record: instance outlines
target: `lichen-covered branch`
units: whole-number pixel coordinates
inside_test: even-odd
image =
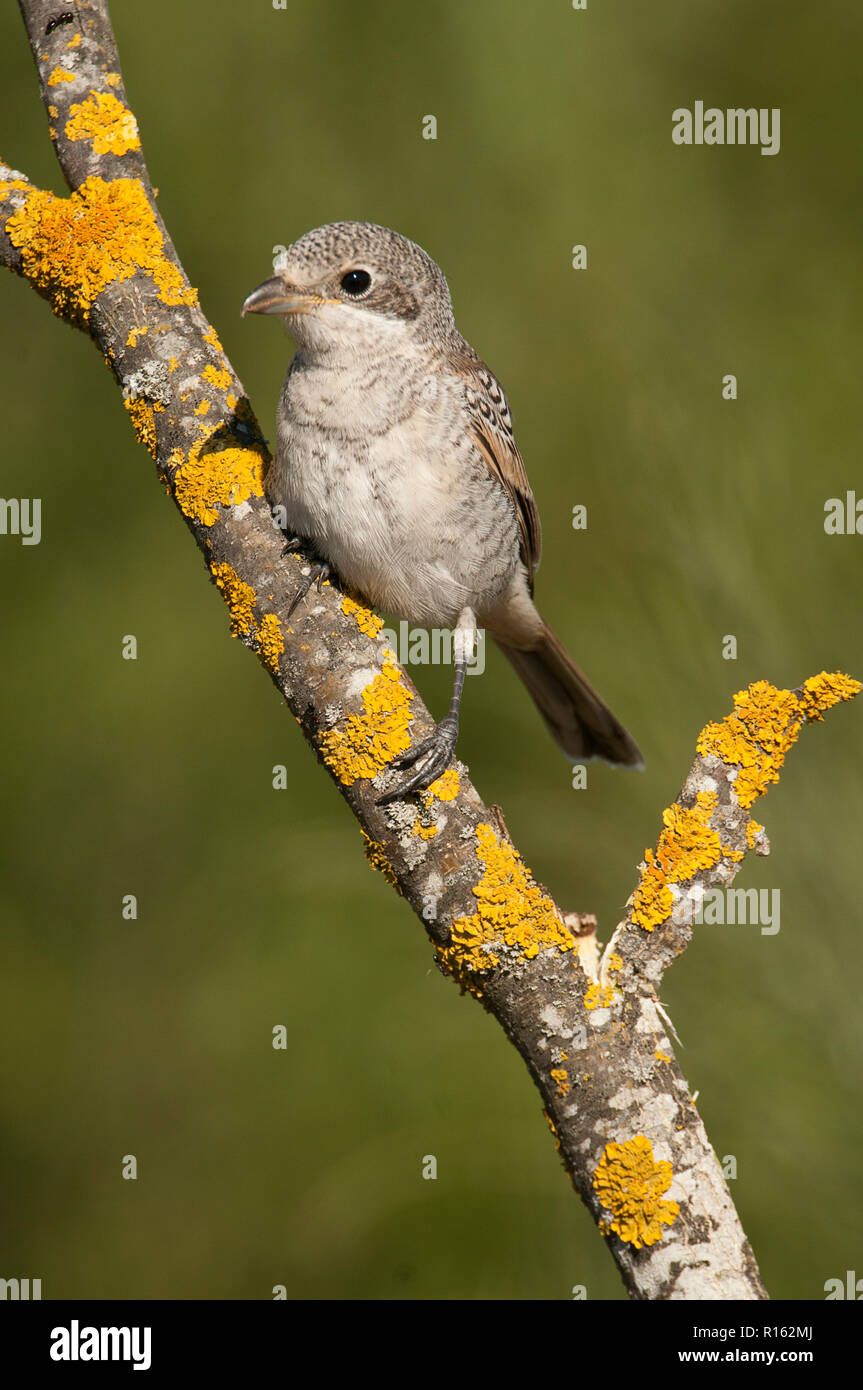
[[[765,1294],[724,1181],[674,1056],[656,994],[663,969],[692,935],[685,909],[709,885],[730,883],[747,849],[767,849],[748,809],[769,784],[803,723],[861,688],[846,677],[821,675],[794,693],[759,684],[738,697],[734,715],[703,732],[697,758],[678,801],[666,811],[659,845],[647,855],[626,918],[600,957],[592,919],[559,909],[531,876],[494,809],[486,808],[459,763],[421,795],[381,808],[375,799],[388,784],[388,763],[434,725],[410,679],[380,637],[381,622],[361,601],[327,585],[286,618],[305,562],[287,555],[263,495],[268,453],[244,391],[180,264],[157,209],[134,116],[128,108],[105,0],[82,0],[62,15],[44,0],[21,0],[54,145],[71,193],[60,199],[0,162],[0,262],[28,280],[59,317],[90,334],[121,389],[132,426],[198,543],[210,576],[228,607],[231,632],[255,653],[357,818],[368,858],[402,893],[429,931],[441,967],[496,1016],[535,1078],[564,1163],[605,1235],[631,1295],[641,1298],[761,1298]]]

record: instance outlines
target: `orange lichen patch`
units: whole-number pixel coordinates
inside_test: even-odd
[[[97,93],[92,91],[89,99],[85,102],[73,104],[70,109],[70,119],[66,122],[65,133],[70,141],[89,140],[94,153],[122,155],[141,148],[137,124],[134,114],[111,93]]]
[[[543,949],[554,947],[561,951],[574,950],[578,943],[562,922],[553,903],[538,886],[516,850],[510,844],[500,842],[490,824],[479,824],[476,830],[477,856],[484,868],[483,878],[472,890],[479,904],[474,915],[460,917],[452,924],[450,944],[436,951],[445,968],[475,993],[480,993],[470,976],[497,966],[504,948],[526,960],[532,959]]]
[[[173,373],[177,368],[178,364],[178,360],[176,356],[171,356],[169,363],[169,368],[168,366],[169,373]]]
[[[86,326],[94,299],[109,285],[126,280],[140,272],[150,275],[164,304],[193,304],[197,298],[196,290],[184,287],[180,270],[165,257],[163,239],[141,184],[137,180],[119,179],[109,183],[98,177],[90,177],[66,199],[24,184],[29,194],[24,204],[7,220],[6,229],[12,242],[22,253],[22,272],[49,301],[56,315]]]
[[[206,332],[202,335],[203,341],[216,350],[219,354],[223,354],[223,347],[216,331],[214,327],[210,326]]]
[[[347,616],[353,616],[360,630],[372,638],[376,637],[382,628],[383,620],[365,605],[346,595],[342,599],[341,610]]]
[[[47,86],[54,86],[68,82],[72,82],[76,80],[75,74],[56,66],[47,79]]]
[[[663,828],[655,853],[646,849],[644,866],[636,892],[632,921],[649,931],[669,918],[675,898],[668,885],[681,883],[694,877],[699,871],[713,867],[721,859],[722,849],[719,834],[708,824],[717,804],[717,792],[698,792],[695,806],[687,808],[675,803],[663,812]]]
[[[119,73],[110,72],[106,74],[105,79],[107,85],[114,88],[120,85],[121,81],[121,77]]]
[[[258,622],[255,615],[256,594],[252,586],[241,579],[229,563],[219,562],[210,567],[213,578],[224,597],[230,611],[232,635],[239,638],[252,637],[257,638],[257,650],[262,663],[274,672],[278,671],[280,657],[284,650],[284,642],[279,619],[275,614],[266,614]]]
[[[81,44],[82,38],[80,34],[75,34],[66,44],[67,49],[75,48]]]
[[[364,713],[350,716],[345,720],[343,728],[324,732],[320,738],[321,751],[325,761],[343,785],[350,786],[361,778],[373,778],[410,745],[409,727],[412,717],[410,708],[414,695],[402,683],[399,671],[393,663],[385,662],[382,671],[367,685],[362,694]]]
[[[716,795],[699,793],[695,807],[686,808],[676,803],[663,812],[663,828],[656,850],[656,861],[668,882],[679,883],[692,877],[700,870],[711,867],[719,861],[721,845],[718,833],[710,828],[709,821],[716,804]]]
[[[597,983],[593,983],[588,988],[584,997],[584,1005],[587,1010],[593,1010],[599,1008],[609,1008],[614,1002],[614,991],[612,986],[602,986]]]
[[[226,390],[231,383],[231,376],[229,372],[225,370],[219,370],[214,365],[209,365],[204,369],[203,378],[214,386],[219,389]]]
[[[229,563],[217,563],[212,566],[211,570],[215,583],[222,593],[230,611],[232,635],[239,637],[247,636],[256,631],[254,608],[256,597],[254,589],[240,578]]]
[[[210,401],[203,400],[195,409],[194,415],[201,416],[207,413],[210,408]]]
[[[264,665],[275,673],[279,671],[279,660],[284,651],[284,639],[279,618],[274,614],[265,614],[258,624],[259,654]]]
[[[664,873],[654,860],[653,852],[649,849],[645,851],[645,863],[634,896],[632,915],[633,922],[646,930],[651,931],[669,917],[674,903],[674,897],[667,883]]]
[[[678,1202],[662,1200],[672,1181],[672,1166],[666,1160],[654,1161],[651,1141],[643,1134],[623,1143],[608,1142],[593,1176],[593,1186],[602,1204],[611,1214],[611,1219],[600,1222],[600,1228],[605,1234],[609,1229],[636,1249],[654,1244],[662,1238],[663,1226],[672,1224],[679,1213]]]
[[[460,780],[458,772],[455,768],[450,768],[428,786],[421,794],[426,805],[430,807],[434,799],[441,801],[452,801],[457,797],[460,786]]]
[[[130,415],[136,437],[141,444],[145,447],[154,459],[157,457],[157,439],[155,419],[155,411],[163,412],[164,408],[160,403],[149,404],[144,398],[125,398],[123,404]]]
[[[134,348],[137,344],[137,338],[146,335],[149,330],[148,326],[132,328],[126,340],[126,346]]]
[[[736,765],[739,771],[733,788],[740,805],[747,808],[777,780],[788,751],[796,741],[803,723],[820,720],[824,710],[852,698],[863,688],[859,682],[838,672],[832,673],[821,672],[804,683],[799,696],[791,691],[777,689],[765,681],[757,682],[734,696],[735,710],[720,723],[708,724],[699,737],[697,748],[702,755],[713,754],[727,764]]]
[[[16,190],[31,194],[36,191],[34,186],[27,181],[22,179],[16,179],[12,180],[4,180],[0,181],[0,199],[5,199],[11,190]]]
[[[553,1119],[547,1110],[543,1109],[543,1114],[549,1126],[551,1133],[555,1140],[555,1146],[556,1150],[560,1151],[560,1140],[559,1133]]]
[[[570,1086],[567,1072],[565,1068],[555,1068],[550,1071],[550,1075],[552,1079],[556,1084],[556,1088],[559,1095],[564,1096],[569,1092]]]
[[[225,436],[220,426],[193,445],[187,457],[178,449],[172,453],[169,463],[176,466],[174,481],[176,499],[184,514],[206,526],[212,526],[219,518],[217,507],[236,506],[254,496],[263,497],[263,468],[266,456],[263,446],[255,444],[242,444],[233,436]]]
[[[623,966],[623,959],[618,953],[611,953],[608,958],[606,965],[606,969],[609,973],[619,971]]]
[[[721,849],[722,856],[729,861],[736,863],[742,862],[745,856],[743,851],[724,846]]]
[[[807,722],[821,722],[823,718],[823,711],[839,703],[854,698],[863,688],[859,682],[838,672],[830,674],[823,672],[810,678],[803,685],[799,699],[800,708]]]
[[[369,837],[365,830],[360,831],[365,841],[364,852],[368,861],[373,868],[383,874],[389,883],[397,887],[398,891],[402,892],[396,873],[387,856],[383,845]]]
[[[794,744],[804,723],[822,719],[822,711],[854,697],[863,687],[859,682],[840,673],[821,673],[805,682],[800,693],[777,689],[763,680],[734,695],[734,712],[720,723],[707,724],[696,744],[702,757],[711,754],[738,768],[733,790],[740,805],[747,808],[777,780],[788,749]],[[743,849],[722,845],[718,834],[708,824],[718,801],[716,792],[698,792],[695,807],[685,808],[676,803],[663,813],[664,828],[655,852],[646,851],[644,865],[634,899],[632,921],[649,931],[668,919],[675,901],[670,885],[679,885],[719,862],[720,858],[737,863],[743,859]],[[763,827],[750,820],[746,832],[747,847],[752,848]]]
[[[657,1047],[654,1054],[655,1060],[667,1063],[671,1063],[671,1056],[667,1054],[661,1049]]]
[[[439,831],[435,824],[428,825],[424,825],[418,817],[411,828],[411,835],[420,837],[425,840],[429,840],[435,837]]]

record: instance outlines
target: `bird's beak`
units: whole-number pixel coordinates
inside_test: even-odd
[[[242,308],[242,315],[249,313],[276,314],[303,313],[324,302],[320,297],[306,292],[287,281],[281,275],[276,275],[264,282],[251,292],[244,302]]]

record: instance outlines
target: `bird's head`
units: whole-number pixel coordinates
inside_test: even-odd
[[[281,250],[274,263],[275,273],[246,298],[241,312],[282,315],[291,334],[311,354],[376,356],[399,351],[399,343],[421,344],[444,340],[454,332],[452,306],[446,279],[437,265],[420,246],[388,228],[365,222],[338,222],[316,228]]]

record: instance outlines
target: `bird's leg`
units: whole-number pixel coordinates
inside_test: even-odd
[[[415,790],[426,788],[445,771],[453,757],[459,732],[459,712],[467,668],[473,657],[477,638],[476,619],[472,609],[466,607],[461,611],[453,636],[454,680],[449,712],[437,726],[433,734],[413,748],[393,759],[389,767],[400,770],[419,764],[414,773],[398,786],[377,799],[377,805],[384,805],[405,797]]]

